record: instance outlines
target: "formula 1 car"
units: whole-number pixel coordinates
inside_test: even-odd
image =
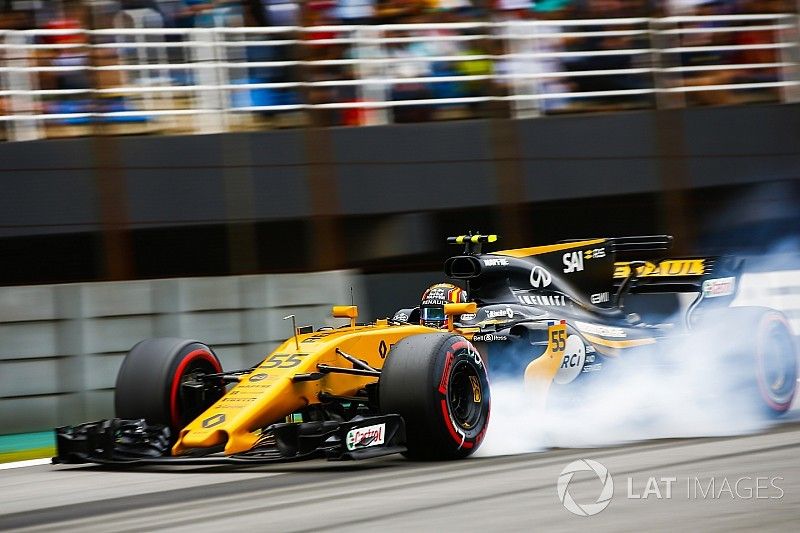
[[[364,325],[355,324],[358,313],[356,306],[334,306],[332,316],[351,320],[349,326],[333,328],[294,327],[295,334],[258,364],[247,370],[224,372],[212,348],[198,341],[170,338],[147,339],[134,346],[123,361],[116,383],[115,398],[116,419],[56,428],[57,455],[53,463],[158,464],[254,464],[324,457],[333,460],[362,459],[399,452],[416,459],[457,459],[473,453],[480,444],[487,428],[490,400],[486,368],[477,350],[463,337],[455,333],[385,319]],[[448,305],[446,312],[452,315],[477,311],[474,302]]]
[[[116,419],[57,429],[57,462],[140,463],[252,463],[326,457],[330,459],[358,459],[399,452],[416,459],[458,459],[475,452],[489,427],[490,394],[487,367],[519,376],[535,401],[543,403],[581,389],[580,385],[613,374],[614,367],[636,357],[648,357],[703,334],[713,341],[701,343],[724,351],[726,362],[744,370],[737,392],[773,415],[785,412],[794,398],[797,375],[797,346],[784,315],[770,308],[728,307],[736,294],[742,262],[724,258],[664,258],[672,238],[659,236],[592,239],[482,254],[482,244],[496,241],[496,236],[470,235],[449,238],[452,243],[464,246],[464,252],[445,261],[445,275],[465,282],[471,302],[443,304],[442,312],[448,317],[446,330],[419,325],[420,308],[401,309],[391,318],[357,326],[354,306],[333,307],[333,316],[350,319],[350,325],[337,329],[294,328],[295,335],[251,369],[224,373],[212,349],[194,340],[152,339],[137,344],[127,356],[119,372],[115,395]],[[697,293],[679,323],[650,323],[625,308],[628,295],[649,293]]]

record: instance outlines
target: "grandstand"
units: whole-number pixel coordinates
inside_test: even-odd
[[[795,2],[773,1],[718,2],[692,1],[648,2],[544,0],[537,2],[416,2],[356,0],[292,2],[62,0],[58,2],[5,2],[0,37],[0,117],[3,139],[17,141],[56,137],[107,134],[207,133],[309,126],[355,126],[477,118],[524,118],[555,114],[798,101],[798,17]]]

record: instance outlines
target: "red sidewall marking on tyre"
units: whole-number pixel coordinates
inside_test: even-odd
[[[173,427],[179,429],[180,420],[178,410],[178,391],[182,374],[188,365],[193,361],[197,359],[203,359],[209,362],[215,368],[216,372],[222,372],[222,369],[217,359],[211,353],[204,349],[199,349],[186,354],[176,369],[173,376],[173,380],[170,391],[170,413]]]
[[[794,395],[794,390],[785,403],[778,403],[769,395],[769,387],[766,381],[766,370],[764,366],[765,357],[763,351],[764,343],[761,342],[769,329],[765,328],[760,328],[758,342],[757,355],[759,371],[757,377],[758,386],[763,400],[774,410],[780,412],[786,411],[793,401]],[[786,320],[778,316],[770,316],[767,320],[762,321],[761,325],[768,326],[770,322],[778,322],[791,331],[791,327]]]
[[[462,340],[455,343],[451,346],[451,350],[456,351],[462,349],[466,349],[470,352],[477,352],[475,348],[466,340]]]
[[[452,367],[452,363],[454,355],[452,351],[447,351],[446,358],[438,390],[442,394],[446,396],[449,383],[449,379],[450,371]]]
[[[446,397],[441,400],[441,406],[442,414],[447,430],[454,440],[461,447],[469,449],[474,446],[474,440],[468,440],[457,432],[453,424],[450,414],[447,401],[449,381],[455,355],[458,350],[465,349],[470,353],[478,353],[472,345],[467,340],[461,340],[452,344],[447,353],[443,371],[438,391]],[[481,367],[484,368],[481,360]]]
[[[486,415],[486,419],[484,423],[484,426],[480,433],[476,436],[474,441],[476,445],[480,444],[485,436],[487,430],[489,426],[490,414],[491,410],[489,406]]]
[[[468,440],[457,433],[452,423],[449,412],[446,399],[441,399],[441,408],[446,427],[456,443],[458,443],[461,447],[469,449],[473,447],[473,442]]]

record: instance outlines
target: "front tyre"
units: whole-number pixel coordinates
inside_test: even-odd
[[[490,407],[490,394],[486,367],[476,349],[463,337],[447,333],[436,333],[410,336],[393,346],[382,369],[379,385],[379,404],[382,412],[402,415],[406,425],[408,458],[428,460],[463,458],[471,454],[480,446],[488,426]]]
[[[115,392],[115,409],[117,418],[130,419],[145,419],[148,423],[168,426],[174,437],[185,426],[219,399],[225,390],[221,380],[217,382],[199,379],[204,374],[222,373],[222,367],[216,355],[207,345],[196,341],[176,338],[156,338],[142,341],[135,345],[124,359],[117,377]],[[186,387],[190,380],[194,385],[202,384],[202,386]]]

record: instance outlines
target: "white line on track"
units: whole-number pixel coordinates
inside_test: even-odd
[[[9,463],[0,463],[0,470],[19,468],[34,466],[46,465],[51,463],[51,458],[45,458],[43,459],[37,459],[21,461]]]

